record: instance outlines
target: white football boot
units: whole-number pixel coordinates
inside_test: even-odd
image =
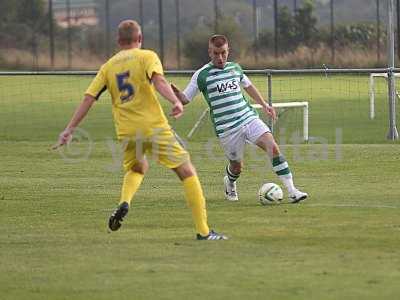
[[[233,183],[229,180],[228,176],[225,176],[224,178],[225,194],[225,198],[229,201],[237,201],[239,200],[236,188],[236,182],[233,182]]]
[[[291,203],[297,203],[301,201],[304,201],[308,196],[308,194],[297,189],[296,189],[291,193],[289,194],[289,198],[288,202]]]

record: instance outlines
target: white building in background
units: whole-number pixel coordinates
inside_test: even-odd
[[[53,0],[53,13],[54,19],[60,27],[67,28],[69,23],[72,26],[94,26],[98,24],[99,20],[97,14],[97,5],[96,0],[69,0],[69,6],[67,0]]]

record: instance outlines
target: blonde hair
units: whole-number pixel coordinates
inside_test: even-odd
[[[218,34],[211,36],[209,40],[209,46],[214,46],[218,48],[224,46],[226,44],[228,44],[228,40],[226,36],[224,35],[223,35]]]
[[[140,41],[139,40],[139,38],[141,34],[141,28],[139,24],[135,21],[133,20],[123,20],[118,26],[118,39],[120,44],[129,44]]]

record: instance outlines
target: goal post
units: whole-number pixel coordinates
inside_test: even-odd
[[[383,78],[388,79],[388,73],[370,73],[369,78],[369,89],[370,99],[369,97],[370,102],[369,105],[370,109],[369,116],[372,121],[375,117],[375,99],[376,91],[375,78],[379,78],[379,77]],[[393,73],[394,77],[400,77],[400,73]],[[400,98],[399,97],[399,94],[396,90],[396,97]]]
[[[303,108],[303,140],[308,143],[309,137],[309,105],[308,101],[295,101],[293,102],[277,102],[271,105],[275,108],[281,109],[294,108]],[[209,107],[207,107],[202,113],[189,132],[187,136],[188,139],[190,139],[198,128],[199,128],[202,123],[204,119],[207,115],[209,111]],[[261,109],[261,105],[257,104],[252,104],[251,106],[257,109]]]
[[[280,109],[293,108],[302,108],[303,110],[303,140],[308,143],[309,137],[309,102],[307,101],[295,101],[293,102],[280,102],[272,103],[272,107]],[[257,104],[252,104],[252,107],[259,109],[261,108],[261,105]]]

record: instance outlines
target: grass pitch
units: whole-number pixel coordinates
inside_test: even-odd
[[[313,124],[309,134],[331,132],[334,118],[343,128],[345,144],[288,145],[283,147],[298,185],[310,194],[310,200],[299,205],[261,206],[257,200],[257,190],[262,183],[268,181],[279,182],[261,152],[248,148],[245,170],[238,183],[240,198],[239,203],[228,203],[223,198],[222,180],[225,161],[215,138],[208,141],[213,147],[205,147],[204,137],[212,137],[209,125],[204,125],[188,146],[205,191],[210,226],[230,236],[230,241],[216,242],[196,241],[189,210],[185,205],[181,183],[171,172],[153,163],[136,197],[131,210],[121,230],[110,234],[106,228],[107,220],[119,197],[122,174],[118,162],[118,153],[106,137],[112,137],[111,116],[106,101],[99,102],[83,127],[91,134],[91,152],[85,155],[89,141],[82,141],[64,153],[67,159],[49,149],[79,99],[85,84],[69,83],[61,96],[52,91],[54,98],[33,99],[36,94],[46,95],[34,81],[25,91],[25,97],[14,97],[15,105],[9,105],[9,91],[5,88],[0,96],[2,131],[0,146],[1,167],[0,186],[0,299],[315,299],[396,299],[400,293],[398,284],[400,277],[400,240],[399,143],[387,143],[378,133],[386,130],[383,117],[375,121],[376,130],[369,135],[363,133],[363,119],[356,112],[353,123],[347,123],[344,111],[334,116],[320,107],[320,115],[311,113]],[[194,120],[184,119],[173,124],[180,134],[188,131]],[[357,108],[368,99],[350,96],[345,101]],[[199,114],[198,109],[187,108],[189,119]],[[53,99],[63,96],[67,102],[59,106]],[[282,118],[290,128],[290,114]],[[312,86],[323,95],[323,86]],[[309,98],[318,106],[318,95]],[[75,93],[78,99],[70,100]]]

